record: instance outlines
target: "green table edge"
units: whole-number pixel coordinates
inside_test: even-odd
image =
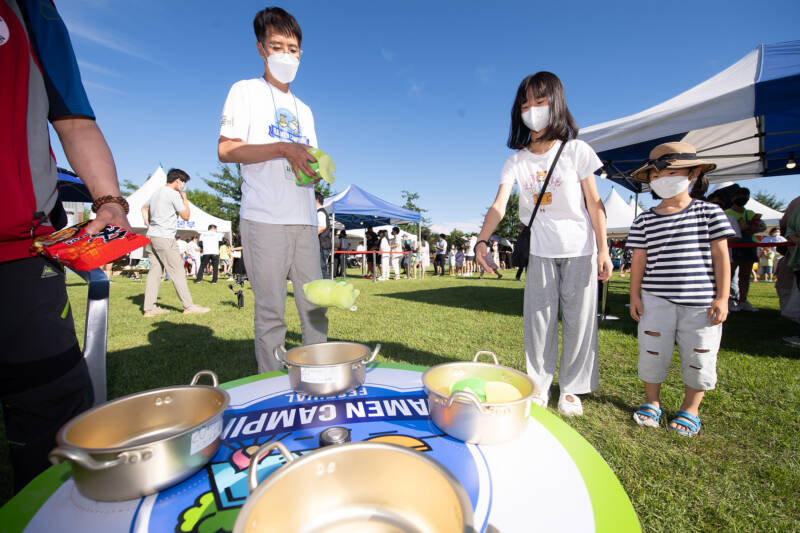
[[[596,533],[608,533],[641,532],[639,521],[632,505],[620,482],[600,454],[581,435],[553,413],[534,404],[531,409],[531,416],[544,426],[562,445],[576,464],[586,486],[592,506]],[[21,533],[39,509],[70,475],[69,464],[65,462],[50,468],[38,476],[0,509],[0,533]],[[251,383],[287,374],[285,369],[246,377],[220,384],[220,388],[226,390]],[[424,372],[429,367],[399,363],[371,363],[367,368],[388,368]]]

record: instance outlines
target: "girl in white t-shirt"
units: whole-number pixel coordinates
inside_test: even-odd
[[[606,238],[606,219],[593,174],[603,165],[589,145],[577,139],[578,127],[567,106],[561,81],[551,72],[540,72],[524,79],[520,85],[513,105],[508,147],[515,150],[503,167],[496,199],[486,215],[476,248],[476,261],[488,271],[489,238],[504,215],[507,202],[514,185],[519,188],[519,209],[521,222],[527,225],[548,171],[562,143],[564,147],[556,164],[531,229],[530,252],[524,299],[524,337],[528,373],[537,385],[538,394],[533,401],[542,406],[547,406],[550,388],[558,361],[558,317],[561,310],[563,347],[559,369],[560,396],[557,409],[564,415],[583,415],[581,402],[577,395],[598,389],[597,308],[597,280],[609,280],[612,269]]]
[[[423,239],[419,247],[420,278],[420,279],[424,279],[426,270],[430,265],[430,247],[428,241],[425,239]]]

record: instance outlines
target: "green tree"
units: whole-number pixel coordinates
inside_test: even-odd
[[[760,190],[754,196],[755,200],[769,207],[778,211],[783,211],[786,206],[786,202],[782,200],[778,199],[776,195],[767,193],[766,191]]]
[[[210,178],[202,178],[206,185],[216,193],[209,195],[218,197],[219,202],[218,207],[214,207],[218,212],[209,212],[215,216],[231,221],[233,231],[239,231],[239,211],[242,196],[241,187],[243,180],[240,164],[230,165],[220,163],[216,172],[212,172]],[[211,206],[216,206],[215,201],[207,197],[202,197],[202,201],[209,201]],[[194,204],[193,196],[187,195]],[[193,191],[194,195],[202,191]],[[199,202],[198,206],[202,208]]]
[[[133,181],[129,179],[124,179],[120,184],[120,191],[123,197],[127,197],[139,189],[139,185],[136,185]]]
[[[454,228],[446,238],[447,243],[448,241],[448,250],[454,246],[461,246],[465,240],[465,235],[463,231]]]
[[[428,226],[431,222],[430,218],[425,216],[425,213],[429,210],[419,207],[416,202],[420,199],[420,194],[404,190],[403,190],[401,194],[404,200],[403,208],[415,211],[421,213],[421,219],[420,223],[422,227],[423,239],[426,232],[429,234]],[[416,234],[419,229],[418,224],[400,224],[398,227],[409,233]]]
[[[325,198],[335,195],[336,193],[332,188],[330,184],[323,180],[321,180],[315,184],[314,187],[315,192],[320,192]]]
[[[229,212],[225,207],[222,198],[210,192],[201,190],[193,190],[186,190],[187,199],[195,205],[207,213],[219,218],[228,219]]]
[[[499,236],[509,239],[515,239],[519,232],[520,219],[519,218],[519,193],[515,191],[510,194],[506,207],[505,215],[498,225],[494,233]]]

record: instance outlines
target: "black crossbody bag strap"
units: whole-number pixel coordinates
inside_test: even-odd
[[[528,225],[526,227],[531,228],[535,217],[544,196],[552,174],[564,147],[566,145],[566,141],[562,141],[562,142],[549,169],[545,180],[541,190],[540,191]]]

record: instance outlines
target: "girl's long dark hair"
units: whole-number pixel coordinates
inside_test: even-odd
[[[512,149],[521,149],[527,146],[531,141],[531,131],[523,122],[521,116],[521,109],[527,98],[528,89],[532,90],[534,98],[548,97],[549,102],[550,122],[540,139],[546,140],[557,140],[565,141],[576,138],[578,134],[578,126],[567,106],[563,86],[560,80],[555,74],[545,71],[540,71],[523,79],[519,86],[511,112],[511,126],[507,146]]]

